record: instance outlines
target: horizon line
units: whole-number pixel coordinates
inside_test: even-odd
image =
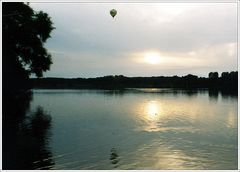
[[[31,79],[37,79],[52,78],[67,79],[91,79],[100,78],[112,76],[114,77],[118,76],[118,77],[120,76],[130,78],[137,78],[142,77],[146,78],[157,77],[182,77],[190,75],[197,76],[199,78],[208,78],[208,76],[200,76],[192,74],[188,73],[190,74],[182,75],[161,75],[145,76],[128,76],[121,74],[115,75],[117,74],[107,75],[102,76],[90,77],[56,77],[52,76],[48,77],[39,77],[39,78],[35,76],[33,77],[28,78]],[[223,72],[218,73],[216,70],[215,73],[216,71],[219,75],[220,78]],[[227,73],[234,72],[238,72],[238,70],[234,71],[231,71]],[[212,72],[208,72],[208,74],[210,73]],[[225,72],[227,72],[226,70]]]

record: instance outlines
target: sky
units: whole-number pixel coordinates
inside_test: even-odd
[[[44,73],[44,77],[60,77],[71,78],[82,77],[86,78],[110,75],[139,76],[171,76],[176,75],[180,76],[191,74],[202,76],[207,76],[209,72],[216,71],[220,73],[224,71],[237,71],[237,3],[30,3],[30,6],[36,11],[43,11],[49,14],[53,22],[55,29],[52,33],[45,46],[51,54],[53,62],[49,71]],[[109,13],[111,9],[117,9],[117,14],[113,19]]]

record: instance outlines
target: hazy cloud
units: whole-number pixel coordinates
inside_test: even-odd
[[[91,77],[112,74],[121,74],[130,76],[145,75],[143,76],[160,75],[182,75],[190,73],[201,75],[206,75],[210,71],[237,70],[237,4],[235,3],[31,3],[30,5],[36,10],[42,10],[46,12],[51,16],[56,28],[46,45],[53,56],[53,64],[50,72],[45,73],[45,76],[80,77]],[[157,65],[138,63],[137,58],[141,58],[145,52],[156,52],[160,54],[161,60]],[[114,20],[109,14],[109,10],[113,8],[117,9],[118,13]]]

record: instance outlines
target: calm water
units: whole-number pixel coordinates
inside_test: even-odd
[[[21,150],[21,142],[28,143],[28,147],[35,147],[31,149],[31,156],[27,162],[31,164],[31,168],[38,169],[237,169],[237,98],[219,93],[210,93],[206,91],[188,92],[190,91],[176,91],[165,89],[130,89],[126,91],[82,90],[33,90],[33,96],[25,116],[20,125],[21,133],[18,139],[27,141],[21,141],[17,148]],[[15,159],[25,159],[28,155],[27,151],[22,151]]]

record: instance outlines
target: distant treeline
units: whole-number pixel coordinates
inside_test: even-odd
[[[69,79],[65,78],[47,78],[31,79],[34,88],[45,88],[49,89],[58,88],[85,89],[84,88],[108,89],[112,89],[135,88],[171,88],[192,89],[203,88],[223,90],[231,90],[236,91],[238,86],[238,72],[223,72],[219,77],[217,72],[210,72],[208,78],[203,77],[199,77],[195,75],[190,74],[181,77],[177,76],[170,76],[166,77],[164,76],[142,77],[127,77],[122,75],[108,76],[93,78],[73,78]]]

